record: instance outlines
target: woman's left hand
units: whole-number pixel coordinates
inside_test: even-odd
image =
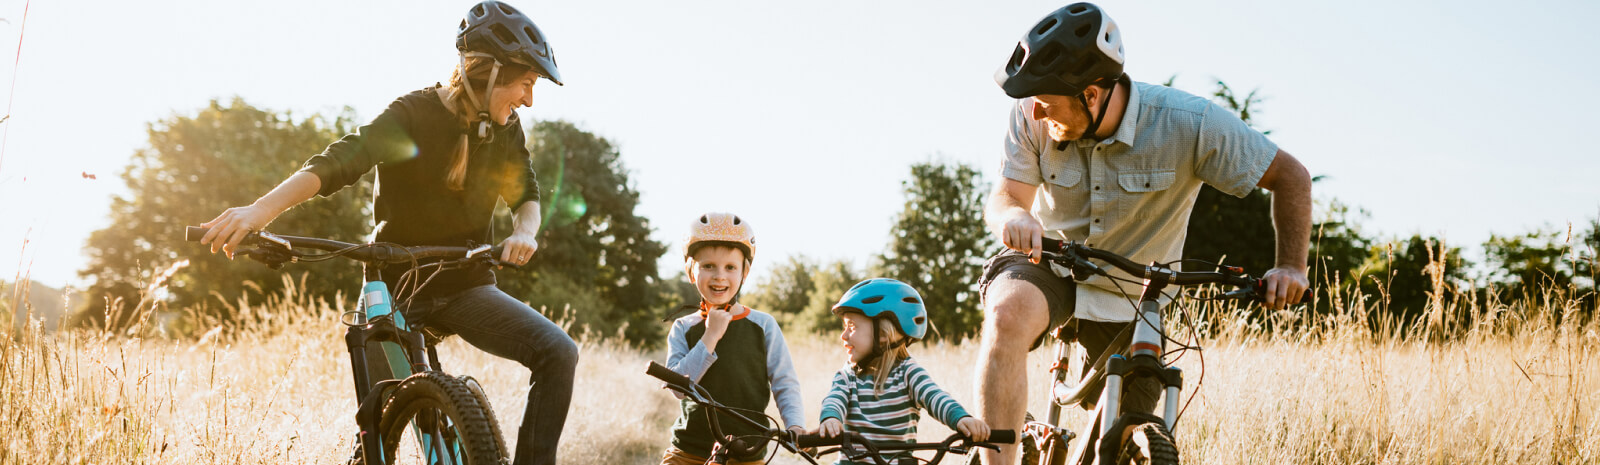
[[[538,249],[536,238],[533,234],[518,233],[514,233],[500,244],[503,249],[500,261],[514,265],[521,266],[527,263]]]

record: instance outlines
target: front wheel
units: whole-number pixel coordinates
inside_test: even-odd
[[[497,427],[492,422],[492,412],[482,403],[470,385],[455,377],[440,372],[423,372],[408,377],[397,387],[385,405],[379,423],[385,456],[389,464],[406,463],[476,465],[499,464],[505,461]]]
[[[1158,422],[1145,422],[1137,425],[1122,448],[1116,463],[1120,465],[1126,464],[1149,465],[1179,465],[1178,452],[1174,442],[1164,425]]]

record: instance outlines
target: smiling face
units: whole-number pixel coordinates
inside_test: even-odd
[[[725,305],[732,301],[739,289],[745,274],[745,257],[742,250],[730,247],[711,245],[699,248],[692,256],[692,264],[690,277],[704,301],[714,306]]]
[[[869,318],[859,313],[844,313],[842,317],[843,321],[843,328],[840,339],[852,364],[858,363],[868,356],[872,349],[874,326]]]
[[[494,88],[489,107],[491,119],[497,124],[505,125],[515,109],[532,105],[531,96],[532,88],[538,80],[539,74],[530,70],[510,80],[497,79],[502,83]]]

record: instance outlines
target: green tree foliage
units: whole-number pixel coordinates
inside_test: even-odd
[[[656,262],[667,250],[664,244],[649,239],[650,221],[634,213],[640,196],[630,183],[618,150],[606,139],[584,131],[565,121],[540,121],[530,129],[528,140],[542,191],[541,204],[544,221],[539,238],[540,249],[524,273],[501,273],[501,287],[512,295],[557,312],[569,314],[582,329],[603,337],[620,336],[632,343],[644,346],[658,344],[664,337],[665,325],[660,323],[666,295],[672,295],[672,286],[661,283]],[[496,231],[510,232],[509,219],[502,217],[497,222]]]
[[[1467,281],[1466,270],[1470,264],[1462,258],[1459,248],[1449,246],[1440,238],[1414,235],[1409,238],[1373,247],[1359,285],[1363,293],[1371,298],[1381,298],[1379,309],[1404,324],[1412,324],[1427,311],[1431,301],[1436,305],[1454,300]]]
[[[878,258],[877,274],[907,282],[922,294],[936,337],[958,340],[974,335],[982,323],[981,297],[977,288],[983,259],[992,248],[993,240],[986,230],[983,215],[984,196],[987,190],[977,170],[963,163],[947,164],[929,162],[912,165],[910,179],[901,183],[907,200],[896,220],[888,250]]]
[[[1577,227],[1569,227],[1566,231],[1545,229],[1509,236],[1492,235],[1485,245],[1486,254],[1491,265],[1490,281],[1504,290],[1505,295],[1539,301],[1546,297],[1545,291],[1572,292],[1586,302],[1586,307],[1593,307],[1595,287],[1595,252],[1600,249],[1600,220],[1595,220]]]
[[[191,261],[172,276],[169,289],[171,307],[196,307],[227,320],[227,307],[250,286],[271,294],[282,287],[282,273],[251,263],[234,262],[183,239],[184,227],[208,221],[227,208],[249,204],[298,169],[302,162],[351,129],[349,111],[331,119],[316,115],[296,120],[290,114],[255,108],[236,98],[226,105],[215,101],[191,115],[178,115],[148,125],[149,147],[136,151],[122,176],[129,193],[112,199],[109,226],[91,234],[85,251],[89,261],[79,275],[89,278],[87,321],[98,322],[108,302],[120,300],[129,306],[140,301],[141,288],[157,274],[182,259]],[[358,240],[366,235],[371,224],[367,203],[371,196],[370,177],[330,198],[316,198],[280,216],[270,228],[292,234]],[[352,264],[323,264],[290,272],[315,274],[316,279],[306,280],[306,292],[325,298],[360,281],[359,267]]]
[[[832,314],[832,308],[849,288],[865,278],[845,260],[839,260],[818,267],[812,278],[813,286],[807,296],[807,303],[795,322],[797,329],[822,334],[828,334],[837,331],[841,326],[839,319]]]
[[[1271,196],[1265,189],[1255,188],[1243,198],[1231,196],[1206,184],[1198,195],[1187,230],[1184,257],[1241,266],[1253,273],[1261,273],[1275,266],[1275,233],[1271,219]],[[1233,112],[1248,125],[1255,127],[1252,112],[1261,101],[1256,89],[1241,98],[1224,82],[1219,81],[1212,95],[1214,101],[1224,108]],[[1262,134],[1271,134],[1269,129]]]
[[[747,305],[770,313],[781,318],[791,319],[802,312],[809,302],[809,295],[814,287],[813,277],[819,270],[818,263],[802,255],[792,255],[774,267],[760,284],[746,283],[744,286],[746,297],[742,298]]]
[[[1335,199],[1324,204],[1325,217],[1314,224],[1311,239],[1310,281],[1313,288],[1323,288],[1327,290],[1351,288],[1359,282],[1363,266],[1369,256],[1373,241],[1362,234],[1357,219],[1369,218],[1369,214],[1363,210],[1351,211],[1350,207]]]

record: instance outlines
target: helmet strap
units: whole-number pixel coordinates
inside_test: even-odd
[[[1097,115],[1091,118],[1083,136],[1097,141],[1102,139],[1096,135],[1109,107],[1111,100],[1114,95],[1117,85],[1115,81],[1106,94],[1100,105]],[[1086,114],[1091,113],[1086,98],[1083,93],[1078,93],[1078,99],[1083,107]]]
[[[868,355],[855,365],[858,371],[869,369],[875,367],[880,358],[886,354],[909,344],[911,337],[902,337],[899,341],[888,344],[884,350],[879,349],[880,344],[878,339],[879,331],[880,318],[869,318],[871,325],[871,345],[868,350]],[[881,373],[874,376],[884,376]]]
[[[460,72],[468,98],[477,111],[477,134],[479,139],[484,139],[488,137],[491,124],[491,115],[488,107],[502,63],[491,55],[479,52],[466,52],[461,55],[460,66]],[[467,77],[466,59],[470,57],[482,57],[494,60],[489,78],[485,85],[485,90],[483,100],[479,101]]]

